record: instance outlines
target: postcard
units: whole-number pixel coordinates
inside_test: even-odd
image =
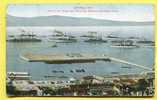
[[[81,97],[85,96],[94,97],[113,97],[153,97],[155,90],[155,78],[154,63],[155,41],[154,37],[155,31],[155,7],[151,4],[28,4],[11,4],[7,6],[6,28],[7,33],[6,37],[7,49],[7,68],[6,87],[8,96],[77,96]]]

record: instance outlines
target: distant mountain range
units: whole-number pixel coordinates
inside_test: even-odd
[[[7,15],[7,26],[133,26],[148,25],[152,25],[156,22],[151,21],[147,22],[140,22],[124,21],[120,21],[108,20],[98,19],[81,17],[77,17],[61,16],[55,15],[51,16],[47,16],[31,17],[17,17],[9,15]]]

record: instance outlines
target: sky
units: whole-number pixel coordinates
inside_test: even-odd
[[[23,17],[33,17],[42,16],[59,15],[63,16],[82,17],[86,17],[100,19],[114,20],[121,21],[135,21],[139,22],[148,21],[155,21],[155,6],[150,4],[92,4],[88,4],[84,5],[80,4],[58,4],[46,5],[42,4],[44,5],[8,5],[7,12],[7,14],[14,16]]]

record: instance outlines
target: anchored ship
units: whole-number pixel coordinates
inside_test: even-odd
[[[151,46],[155,46],[155,42],[151,40],[144,39],[142,40],[137,41],[138,44],[142,44]]]
[[[103,39],[102,40],[102,36],[97,36],[97,33],[95,32],[90,32],[91,35],[88,36],[91,36],[87,38],[89,39],[84,40],[84,42],[95,43],[106,43],[108,41]]]
[[[9,36],[9,39],[6,41],[11,42],[41,42],[42,40],[38,38],[37,37],[34,33],[30,33],[25,31],[25,30],[20,31],[24,33],[16,36]]]
[[[86,34],[88,35],[83,35],[79,37],[82,37],[92,38],[96,37],[97,32],[90,31]]]
[[[75,36],[70,35],[66,35],[66,34],[60,31],[54,30],[54,33],[56,34],[51,35],[51,38],[50,36],[49,41],[52,41],[58,43],[70,43],[77,42],[77,38],[76,40]]]
[[[133,48],[140,47],[133,42],[135,41],[129,40],[122,40],[118,42],[113,44],[111,47],[115,47],[126,48]]]
[[[84,42],[97,43],[106,43],[107,41],[108,40],[104,40],[101,38],[91,38],[89,39],[84,41]]]
[[[110,34],[110,35],[107,36],[107,38],[118,38],[120,37],[116,36]]]

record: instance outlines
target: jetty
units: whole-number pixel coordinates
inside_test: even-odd
[[[102,55],[97,56],[99,55],[81,54],[76,53],[68,54],[39,54],[35,53],[37,54],[33,53],[34,54],[30,53],[26,53],[28,54],[21,55],[20,57],[25,60],[31,62],[43,62],[51,64],[63,64],[64,62],[64,64],[68,63],[66,64],[79,63],[86,63],[90,62],[89,63],[93,62],[93,63],[98,60],[106,61],[110,61],[110,59],[109,58]]]
[[[121,63],[126,64],[133,66],[135,66],[143,69],[152,71],[152,68],[151,68],[141,65],[130,62],[120,59],[114,58],[115,57],[110,57],[111,60],[114,61]]]
[[[29,53],[25,54],[20,56],[20,57],[25,60],[31,62],[42,62],[50,64],[65,64],[80,63],[95,63],[97,61],[103,61],[110,62],[112,61],[125,64],[130,65],[134,67],[135,67],[135,66],[143,69],[146,70],[152,71],[152,69],[153,68],[142,65],[137,64],[124,60],[117,58],[112,57],[102,54],[103,55],[91,54],[81,54],[77,53],[65,54],[44,54],[32,53]]]

